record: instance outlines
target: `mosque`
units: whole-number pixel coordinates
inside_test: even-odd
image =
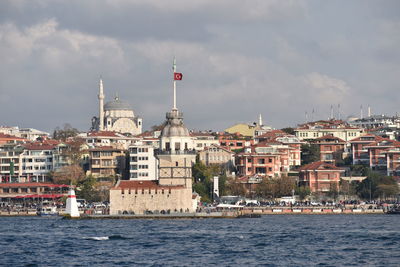
[[[98,97],[99,101],[99,117],[93,117],[91,131],[111,131],[118,132],[123,134],[127,134],[136,135],[142,133],[142,118],[136,116],[134,112],[129,103],[126,102],[119,99],[118,95],[116,95],[113,101],[110,101],[104,104],[105,94],[104,96],[103,82],[100,78],[99,89],[99,93]]]

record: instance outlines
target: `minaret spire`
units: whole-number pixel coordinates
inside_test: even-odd
[[[363,107],[361,104],[360,109],[360,119],[363,119]]]
[[[262,126],[263,124],[262,120],[262,116],[260,112],[259,117],[259,123],[258,121],[259,126]]]
[[[173,84],[173,110],[177,110],[176,101],[176,81],[175,77],[176,69],[176,59],[174,56],[173,63],[173,71],[174,75]]]
[[[103,83],[102,78],[100,75],[99,89],[99,93],[98,97],[99,101],[99,131],[103,131],[104,129],[104,101],[105,95],[104,97]]]

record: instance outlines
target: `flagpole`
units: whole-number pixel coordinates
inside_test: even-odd
[[[176,81],[174,76],[173,77],[173,110],[177,110],[176,105]],[[173,65],[173,73],[174,73],[173,75],[175,75],[176,71],[176,59],[174,56]]]

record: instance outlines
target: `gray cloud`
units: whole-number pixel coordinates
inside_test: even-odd
[[[184,80],[178,83],[178,106],[184,111],[189,128],[221,130],[233,123],[255,121],[261,112],[265,122],[275,127],[294,125],[304,120],[304,111],[316,110],[316,117],[328,118],[330,106],[340,103],[343,114],[357,114],[360,104],[371,105],[374,112],[394,114],[399,111],[398,79],[400,72],[400,15],[392,10],[399,6],[397,1],[386,1],[382,3],[359,1],[267,1],[199,1],[153,1],[103,0],[75,1],[17,0],[0,3],[0,74],[0,124],[40,128],[48,131],[67,122],[85,131],[90,127],[90,118],[97,114],[97,87],[99,75],[103,76],[107,100],[111,99],[116,92],[134,106],[135,112],[142,116],[146,127],[162,122],[166,111],[171,108],[171,61],[175,54],[178,60],[178,70],[184,72]]]

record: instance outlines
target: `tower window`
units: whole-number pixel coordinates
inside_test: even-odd
[[[176,161],[176,168],[178,165],[178,161]]]

